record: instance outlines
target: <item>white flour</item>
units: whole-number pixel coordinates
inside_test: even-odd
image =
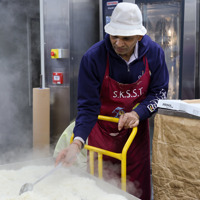
[[[31,191],[24,193],[19,196],[19,192],[22,185],[28,182],[32,183],[52,169],[52,166],[29,166],[23,168],[19,170],[0,170],[0,200],[127,200],[126,198],[120,195],[114,194],[109,194],[107,193],[97,186],[94,180],[86,177],[82,177],[71,173],[69,169],[59,169],[49,176],[40,182],[35,185],[33,191]]]

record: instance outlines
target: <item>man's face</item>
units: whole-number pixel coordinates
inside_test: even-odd
[[[110,35],[110,40],[114,50],[115,50],[115,52],[123,58],[129,57],[129,59],[132,54],[134,50],[135,44],[136,46],[137,41],[140,41],[142,38],[142,36],[114,36]]]

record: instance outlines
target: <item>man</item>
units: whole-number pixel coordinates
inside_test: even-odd
[[[88,144],[94,146],[115,152],[121,152],[124,145],[130,134],[132,128],[138,126],[138,131],[136,136],[127,153],[127,175],[131,181],[135,184],[136,190],[133,194],[144,200],[149,200],[151,195],[150,188],[150,155],[149,128],[148,119],[153,113],[157,111],[157,103],[159,99],[166,98],[169,78],[163,51],[159,45],[152,41],[146,33],[146,29],[142,24],[142,16],[141,12],[136,4],[128,3],[123,2],[117,5],[113,12],[110,23],[105,26],[106,35],[104,40],[97,43],[88,50],[83,57],[80,66],[78,88],[78,114],[74,131],[75,138],[72,144],[67,148],[60,152],[57,158],[56,163],[60,162],[71,163],[74,157],[79,153],[88,137]],[[119,124],[97,120],[98,114],[115,117],[119,117]],[[118,160],[110,159],[114,164]]]

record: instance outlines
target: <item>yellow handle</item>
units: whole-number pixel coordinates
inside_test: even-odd
[[[125,191],[126,191],[126,158],[127,152],[129,148],[137,133],[137,127],[134,127],[128,139],[125,144],[121,153],[117,153],[109,151],[103,149],[88,145],[86,145],[83,147],[91,152],[89,153],[90,159],[90,172],[93,176],[94,174],[94,156],[93,152],[97,152],[98,154],[98,166],[99,178],[102,178],[103,174],[102,170],[103,168],[103,162],[102,164],[103,155],[105,155],[121,160],[121,189]],[[118,123],[119,122],[119,118],[109,117],[108,116],[98,115],[98,119],[101,120]],[[73,140],[74,134],[72,134],[72,136],[70,140],[70,144]]]
[[[112,122],[118,123],[119,122],[119,118],[110,117],[101,115],[98,115],[98,119],[101,120]]]
[[[98,115],[98,119],[101,120],[112,122],[118,123],[119,122],[119,118],[110,117],[101,115]],[[70,139],[70,145],[72,143],[74,136],[74,135],[73,133]]]

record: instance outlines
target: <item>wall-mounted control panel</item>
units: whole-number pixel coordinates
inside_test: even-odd
[[[51,49],[51,57],[52,59],[56,59],[69,58],[69,49]]]

